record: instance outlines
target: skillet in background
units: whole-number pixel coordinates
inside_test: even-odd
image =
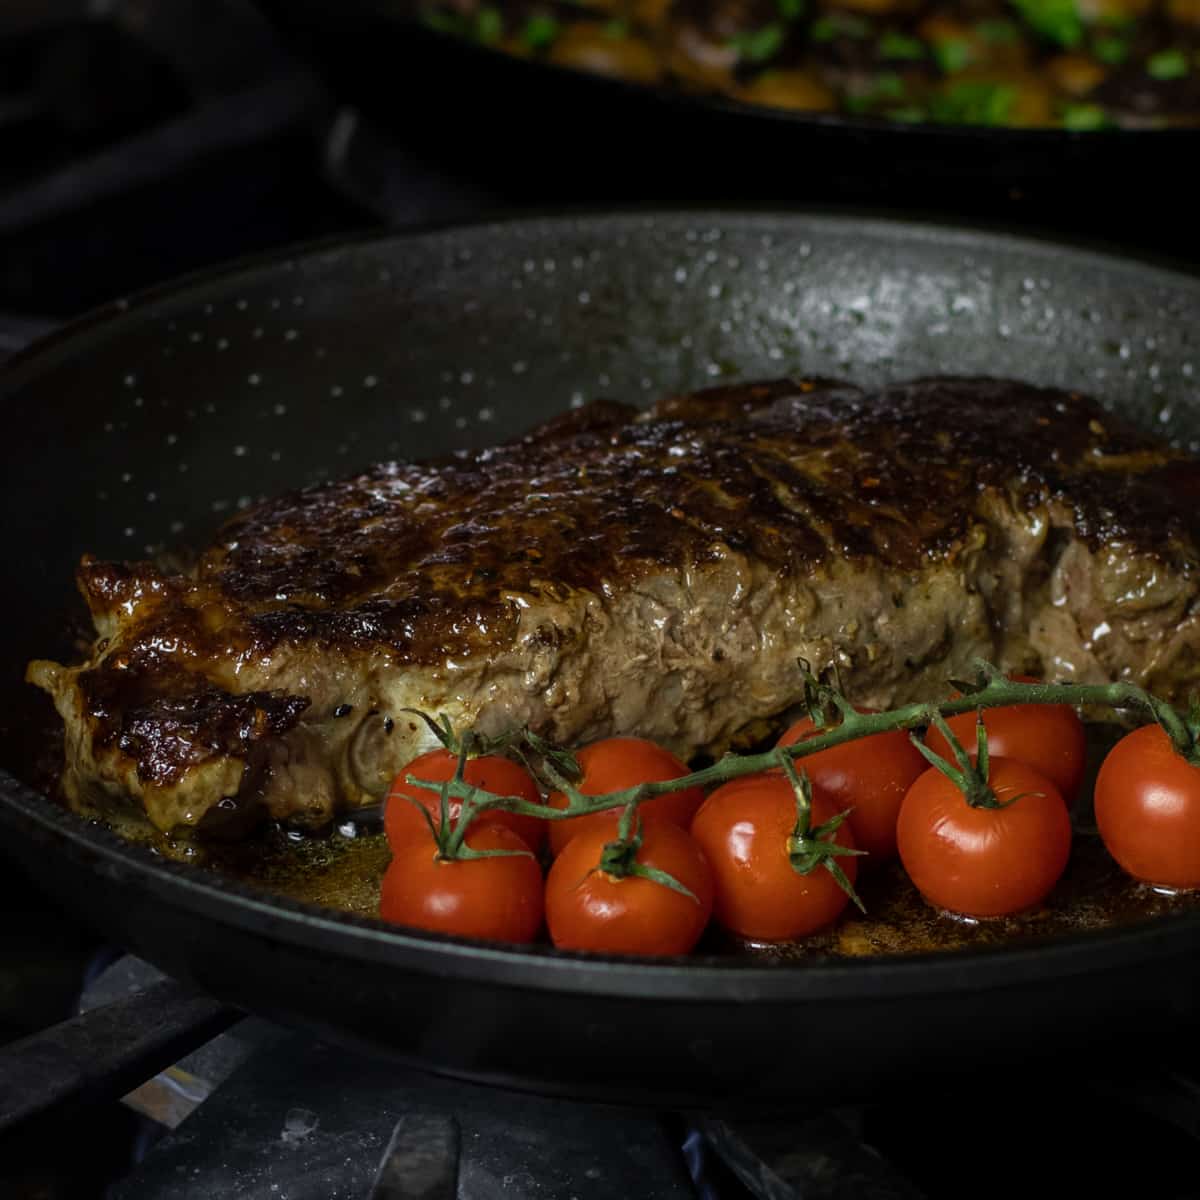
[[[1089,390],[1126,415],[1194,447],[1200,435],[1200,280],[1077,249],[968,231],[841,217],[687,213],[532,220],[320,247],[203,276],[114,305],[21,355],[0,378],[7,427],[6,532],[10,563],[0,660],[0,778],[0,845],[37,883],[116,942],[223,1000],[449,1074],[543,1090],[674,1104],[763,1104],[864,1095],[937,1070],[952,1072],[1037,1053],[1083,1049],[1134,1028],[1145,1051],[1199,1014],[1200,913],[1050,943],[943,956],[774,967],[731,961],[647,964],[447,941],[283,902],[185,866],[167,864],[60,810],[17,780],[33,776],[40,694],[18,682],[28,657],[68,654],[71,574],[81,552],[128,559],[205,537],[241,503],[390,456],[417,457],[454,446],[488,444],[593,395],[640,398],[707,384],[805,371],[869,383],[933,372],[991,373]]]
[[[1030,221],[1101,236],[1160,242],[1167,227],[1193,256],[1197,250],[1195,204],[1181,177],[1200,152],[1200,128],[1078,131],[913,123],[786,111],[737,103],[723,97],[604,77],[512,55],[427,28],[404,0],[256,0],[292,46],[327,80],[335,94],[393,132],[404,153],[508,202],[541,208],[571,203],[618,205],[804,205],[843,203]]]

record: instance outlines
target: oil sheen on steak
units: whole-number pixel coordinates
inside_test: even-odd
[[[149,564],[82,563],[78,579],[99,633],[91,658],[79,667],[33,662],[28,677],[51,694],[67,727],[64,791],[81,810],[122,804],[145,811],[157,827],[241,828],[256,813],[311,827],[382,794],[391,776],[430,741],[407,707],[439,712],[492,733],[526,723],[564,745],[631,731],[666,744],[682,756],[719,752],[800,698],[799,656],[820,668],[835,663],[853,700],[878,707],[936,695],[977,656],[1064,679],[1128,678],[1175,696],[1197,681],[1197,561],[1200,464],[1129,428],[1080,395],[991,380],[934,378],[867,393],[846,385],[787,380],[668,399],[648,414],[604,402],[565,416],[510,444],[424,464],[381,464],[345,481],[312,487],[248,510],[226,525],[190,573],[167,575]]]

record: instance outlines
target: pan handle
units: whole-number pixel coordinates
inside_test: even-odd
[[[167,979],[136,994],[61,1023],[0,1049],[0,1134],[64,1104],[88,1104],[118,1098],[227,1029],[243,1014],[174,981]]]

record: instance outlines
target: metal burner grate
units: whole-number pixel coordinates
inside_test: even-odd
[[[1048,1190],[1085,1190],[1093,1196],[1138,1194],[1151,1164],[1157,1196],[1194,1197],[1192,1164],[1200,1125],[1200,1083],[1177,1067],[1109,1075],[1065,1063],[1049,1078],[1018,1069],[988,1080],[964,1080],[955,1091],[926,1090],[914,1079],[911,1095],[819,1112],[695,1116],[550,1099],[442,1079],[358,1055],[254,1018],[245,1018],[164,978],[137,959],[120,958],[84,994],[82,1016],[0,1051],[0,1134],[46,1114],[78,1118],[117,1094],[146,1118],[133,1167],[103,1193],[110,1200],[195,1200],[229,1197],[269,1200],[479,1200],[499,1196],[522,1200],[936,1200],[959,1196],[967,1179],[974,1197],[1008,1197],[1035,1176]],[[1100,1149],[1122,1145],[1130,1152],[1114,1155]]]

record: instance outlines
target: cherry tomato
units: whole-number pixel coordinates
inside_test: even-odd
[[[646,825],[636,862],[667,873],[693,893],[695,900],[653,880],[629,875],[617,878],[596,869],[612,831],[596,826],[573,837],[552,865],[546,881],[546,917],[551,938],[557,947],[621,954],[654,955],[680,955],[688,953],[699,939],[711,915],[713,899],[712,873],[698,844],[687,832],[664,820]]]
[[[1083,725],[1075,710],[1069,705],[1019,704],[983,710],[983,718],[990,754],[1024,762],[1052,781],[1068,803],[1076,798],[1084,771],[1086,752],[1086,737]],[[976,742],[976,714],[970,713],[947,719],[947,724],[969,753],[973,753]],[[925,744],[945,758],[952,760],[947,742],[935,728],[929,728]],[[1021,682],[1037,682],[1028,676],[1013,676]]]
[[[1107,755],[1098,774],[1094,795],[1096,819],[1102,839],[1112,856],[1127,873],[1145,882],[1177,888],[1200,888],[1200,771],[1176,753],[1167,734],[1155,723],[1128,733]]]
[[[625,789],[644,782],[655,782],[679,778],[689,773],[688,768],[672,753],[650,741],[632,737],[614,737],[591,744],[575,754],[583,775],[576,786],[586,795],[599,795]],[[705,797],[700,788],[692,788],[656,797],[641,804],[639,814],[644,826],[663,819],[686,829]],[[558,855],[572,838],[586,830],[603,829],[606,839],[613,840],[621,810],[613,810],[548,823],[551,854]],[[547,804],[561,809],[568,805],[565,795],[556,791],[549,796]]]
[[[383,879],[380,902],[380,916],[387,921],[448,934],[519,943],[533,942],[541,929],[544,905],[542,872],[525,843],[508,828],[478,821],[467,832],[465,842],[475,850],[526,851],[502,856],[452,861],[440,861],[428,829],[424,839],[411,839],[393,847],[393,857]]]
[[[795,871],[789,857],[788,841],[796,824],[796,799],[791,783],[781,774],[750,775],[724,784],[710,795],[694,819],[691,832],[704,852],[714,873],[714,916],[722,925],[743,937],[764,942],[784,941],[804,936],[832,923],[846,906],[848,896],[824,865],[803,876]],[[825,823],[839,811],[823,792],[813,787],[812,827]],[[836,842],[855,849],[854,836],[846,822],[835,833]],[[836,860],[852,883],[857,872],[854,856],[841,856]]]
[[[911,784],[928,768],[928,764],[903,730],[875,735],[828,749],[798,760],[798,766],[807,772],[811,781],[833,801],[839,811],[851,809],[849,821],[859,848],[868,853],[862,865],[870,866],[894,857],[896,853],[896,821],[903,798]],[[791,726],[778,741],[781,746],[791,745],[815,735],[816,730],[811,718],[805,717]]]
[[[960,790],[936,768],[931,768],[914,783],[903,801],[897,827],[899,856],[914,885],[933,906],[977,918],[1005,915],[1033,908],[1050,892],[1068,863],[1072,832],[1067,808],[1055,783],[1026,764],[1006,758],[990,758],[990,784],[999,801],[1020,797],[1005,807],[994,809],[970,807]]]
[[[385,832],[392,847],[396,848],[413,839],[424,840],[429,838],[428,824],[411,801],[415,800],[427,810],[437,826],[440,814],[440,794],[412,786],[405,781],[409,775],[435,783],[452,779],[457,766],[458,756],[443,748],[438,748],[418,757],[399,772],[390,787],[384,813]],[[514,796],[531,803],[541,803],[541,796],[536,784],[527,771],[515,762],[500,756],[482,756],[468,759],[464,769],[464,781],[498,795]],[[544,843],[546,822],[536,817],[497,810],[489,810],[476,819],[509,827],[535,852]],[[455,797],[449,797],[449,815],[452,827],[457,822],[462,803]]]

